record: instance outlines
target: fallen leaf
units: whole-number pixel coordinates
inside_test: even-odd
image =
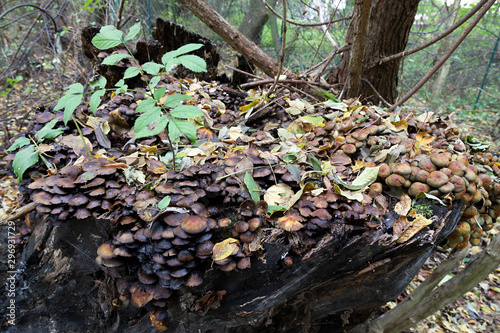
[[[395,206],[394,211],[398,214],[404,216],[406,216],[410,210],[411,208],[411,199],[407,194],[403,193],[401,197],[401,200]]]
[[[239,241],[233,238],[228,238],[223,241],[215,244],[212,250],[212,257],[214,261],[224,260],[225,259],[232,255],[237,253],[239,249]]]

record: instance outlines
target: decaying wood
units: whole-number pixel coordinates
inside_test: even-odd
[[[393,235],[387,232],[397,216],[389,214],[382,219],[383,229],[357,235],[356,228],[342,224],[334,225],[331,230],[315,248],[304,254],[301,261],[297,261],[290,267],[285,265],[283,259],[291,248],[283,243],[284,234],[271,233],[263,245],[264,251],[261,257],[252,259],[252,269],[227,273],[214,269],[209,271],[204,284],[198,287],[181,289],[168,300],[169,318],[169,332],[273,332],[279,329],[301,330],[306,325],[316,326],[324,321],[330,323],[324,332],[337,332],[365,321],[372,312],[389,300],[396,298],[406,287],[436,246],[453,230],[461,214],[462,205],[456,204],[453,209],[439,208],[436,214],[441,217],[430,228],[426,228],[405,244],[397,244]],[[47,331],[50,326],[57,331],[74,332],[94,331],[155,332],[147,315],[132,306],[114,308],[110,305],[116,294],[108,272],[100,269],[94,260],[98,246],[108,238],[106,221],[69,221],[59,227],[49,227],[42,218],[33,223],[33,233],[20,259],[26,263],[26,271],[18,277],[20,282],[31,287],[22,291],[18,303],[18,324],[5,332],[40,331]],[[135,320],[137,314],[143,315],[139,321]]]
[[[206,3],[204,1],[196,0],[180,0],[180,2],[187,7],[190,11],[227,42],[231,46],[264,72],[271,77],[275,77],[278,72],[279,65],[273,58],[268,55],[254,43],[247,38],[240,32],[229,24],[224,18]]]
[[[14,213],[7,217],[1,220],[0,221],[0,226],[5,225],[10,221],[14,221],[28,214],[33,211],[36,207],[36,203],[32,202],[24,206],[18,208]]]

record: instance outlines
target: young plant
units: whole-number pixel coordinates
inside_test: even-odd
[[[34,138],[19,137],[7,151],[13,151],[27,146],[27,147],[17,152],[12,164],[15,174],[19,183],[22,182],[23,175],[26,170],[37,163],[41,159],[46,164],[47,168],[52,169],[53,167],[43,156],[38,149],[38,144],[42,143],[46,139],[53,139],[65,132],[63,128],[54,129],[55,124],[58,122],[58,119],[53,119],[37,132]]]
[[[91,41],[95,47],[102,50],[106,50],[123,44],[128,51],[128,54],[113,54],[105,58],[102,64],[107,65],[116,65],[120,60],[129,59],[133,65],[126,70],[122,79],[116,84],[114,89],[106,89],[106,79],[101,76],[89,84],[93,88],[99,88],[91,94],[89,106],[94,115],[101,102],[101,98],[108,90],[112,90],[116,94],[128,92],[128,87],[125,83],[126,79],[141,75],[147,84],[146,99],[141,102],[135,112],[141,114],[134,122],[135,139],[153,136],[165,131],[168,135],[172,157],[176,154],[172,143],[181,135],[189,139],[193,144],[196,140],[196,128],[188,120],[204,116],[200,109],[194,106],[182,104],[193,98],[183,94],[172,94],[165,98],[166,87],[158,86],[162,74],[168,74],[180,64],[194,72],[206,72],[206,63],[202,58],[187,53],[200,49],[204,44],[187,44],[176,50],[168,52],[162,56],[162,64],[151,62],[144,63],[141,67],[126,43],[136,38],[140,31],[140,23],[136,23],[126,35],[112,26],[104,26]],[[25,171],[42,159],[47,167],[51,167],[38,151],[36,145],[45,139],[52,139],[64,132],[62,128],[52,129],[58,120],[54,119],[36,134],[36,139],[23,137],[17,139],[7,151],[13,151],[28,146],[17,152],[13,162],[14,171],[20,183]],[[84,94],[84,86],[78,82],[67,87],[65,94],[59,100],[53,111],[63,110],[63,122],[65,126],[71,118],[84,141],[83,136],[73,115],[77,107],[82,104]],[[171,159],[175,170],[175,158]]]

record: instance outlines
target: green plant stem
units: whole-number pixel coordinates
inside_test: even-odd
[[[75,124],[76,127],[79,134],[86,149],[88,156],[91,157],[92,155],[92,154],[89,148],[86,143],[85,138],[82,133],[80,128],[76,120],[72,114],[71,118]]]
[[[131,56],[134,62],[138,67],[140,73],[147,85],[149,91],[150,97],[154,99],[156,103],[160,105],[161,109],[167,114],[170,114],[160,102],[159,100],[155,98],[153,93],[152,92],[153,90],[150,85],[150,82],[139,64],[139,63],[127,45],[124,40],[124,44],[127,50]],[[168,145],[169,143],[169,149],[171,150],[173,158],[172,159],[173,168],[174,172],[176,170],[175,155],[175,151],[170,137],[167,128],[163,129],[167,135]],[[161,75],[162,71],[157,75]]]

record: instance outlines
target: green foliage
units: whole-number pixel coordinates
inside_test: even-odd
[[[25,137],[19,137],[7,151],[14,151],[27,146],[27,147],[17,152],[12,164],[15,174],[19,183],[21,183],[24,172],[30,167],[36,164],[41,157],[44,162],[47,162],[34,146],[42,142],[46,139],[53,139],[65,132],[63,128],[54,129],[54,127],[59,120],[56,118],[48,123],[36,133],[36,142]],[[35,144],[30,144],[32,142]]]
[[[6,81],[7,86],[1,93],[0,91],[0,96],[6,96],[18,82],[23,80],[23,76],[19,75],[15,77],[17,78],[7,78]]]
[[[68,87],[66,93],[59,100],[57,104],[54,108],[54,111],[64,109],[63,119],[65,126],[76,109],[81,103],[83,98],[83,92],[84,88],[82,84],[78,83],[74,83]]]
[[[30,167],[37,163],[39,159],[39,153],[35,149],[34,145],[29,145],[24,149],[20,150],[16,155],[14,159],[12,164],[14,172],[17,177],[18,182],[21,183],[24,172]]]
[[[249,172],[246,172],[244,178],[244,182],[248,190],[253,201],[258,202],[260,199],[259,190],[258,186],[252,176]]]
[[[160,210],[165,208],[169,205],[171,200],[170,196],[168,196],[164,197],[158,204],[158,207]]]

